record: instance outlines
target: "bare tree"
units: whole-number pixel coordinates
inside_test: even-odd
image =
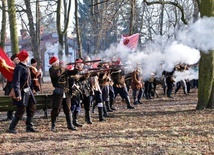
[[[71,5],[71,0],[69,0],[68,6],[64,6],[64,7],[68,7],[68,9],[64,9],[68,11],[69,12],[64,12],[64,27],[62,30],[61,20],[62,22],[61,14],[62,4],[62,0],[58,0],[57,5],[57,30],[59,41],[59,49],[58,53],[59,55],[59,59],[62,59],[64,44],[63,39],[65,34],[66,34],[69,22],[70,13]]]
[[[67,35],[67,30],[64,35],[64,40],[65,50],[65,54],[67,57],[68,53],[68,48]],[[64,7],[64,19],[68,18],[67,17],[68,15],[66,14],[68,13],[67,10],[67,0],[65,0],[63,1]],[[64,25],[68,24],[67,23],[67,22],[68,21],[64,20]]]
[[[194,22],[198,20],[199,16],[199,4],[198,0],[193,0],[194,7],[193,20]]]
[[[79,58],[82,58],[82,42],[81,38],[79,25],[78,14],[78,0],[75,0],[75,22],[76,34],[77,38],[78,52]]]
[[[130,10],[129,8],[128,16],[126,16],[126,21],[122,21],[125,13],[122,13],[122,9],[121,8],[126,5],[130,6],[130,0],[108,0],[104,1],[98,0],[91,0],[90,9],[90,23],[85,23],[91,28],[90,35],[90,43],[91,47],[90,47],[93,52],[93,53],[97,53],[104,49],[110,45],[109,42],[115,42],[121,35],[120,31],[123,31],[123,29],[119,30],[118,26],[119,27],[122,27],[122,24],[126,23],[127,27],[124,29],[128,30],[126,34],[129,34],[130,22]],[[81,21],[81,25],[83,21]],[[137,21],[132,20],[135,22]]]
[[[1,46],[3,50],[4,49],[5,43],[6,29],[6,20],[7,22],[6,17],[7,19],[6,12],[6,0],[2,0],[2,17],[1,28],[2,26],[1,31],[1,37],[0,48]]]
[[[36,0],[36,37],[37,51],[35,51],[34,56],[38,61],[38,68],[42,68],[41,67],[42,62],[43,64],[42,59],[43,56],[41,56],[40,45],[40,37],[41,39],[40,32],[40,24],[41,18],[40,5],[39,0]]]
[[[35,19],[32,12],[32,9],[30,0],[26,0],[24,1],[25,3],[26,9],[25,11],[27,15],[28,19],[29,31],[31,38],[31,49],[34,55],[35,59],[39,60],[38,61],[38,65],[42,64],[41,63],[41,59],[39,47],[40,47],[40,43],[39,39],[40,41],[40,36],[36,35],[41,32],[37,32],[39,31],[39,23],[36,23],[36,29],[35,26],[34,19]],[[39,6],[38,6],[39,4],[37,0],[36,5],[36,12],[39,13],[38,10]],[[39,19],[36,19],[37,22],[39,22]],[[36,16],[37,17],[39,17],[37,13]],[[38,36],[39,38],[37,38]]]
[[[129,35],[132,35],[134,33],[134,29],[136,20],[136,0],[130,0],[131,11],[130,14],[130,22]]]
[[[181,15],[181,20],[182,20],[184,24],[188,24],[188,23],[185,18],[184,9],[183,8],[179,3],[170,1],[163,1],[165,0],[157,1],[149,2],[146,0],[143,1],[148,5],[158,4],[165,5],[167,4],[176,6],[181,12],[182,16]]]
[[[19,52],[18,41],[17,29],[16,16],[15,1],[16,0],[7,0],[8,8],[9,18],[10,30],[11,46],[12,46],[11,50],[13,54],[16,53],[18,53]]]
[[[199,63],[199,79],[198,98],[198,103],[196,109],[213,108],[214,108],[214,66],[213,59],[214,61],[214,49],[211,49],[208,54],[201,52],[201,57]],[[201,16],[213,17],[214,15],[214,5],[213,1],[209,0],[203,0],[199,6],[200,6],[200,10]]]

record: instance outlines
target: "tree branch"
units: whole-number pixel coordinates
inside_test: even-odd
[[[110,0],[106,0],[104,1],[102,1],[88,6],[95,6],[109,1]]]
[[[177,2],[165,1],[159,1],[149,2],[146,0],[143,1],[148,5],[159,4],[163,5],[168,4],[176,6],[181,12],[182,14],[181,19],[183,22],[183,23],[187,25],[188,23],[185,18],[184,15],[184,10],[182,6],[178,3]]]

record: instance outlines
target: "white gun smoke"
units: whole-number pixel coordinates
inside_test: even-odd
[[[136,67],[140,64],[143,74],[143,78],[146,79],[150,77],[152,72],[153,73],[160,77],[163,70],[172,71],[174,67],[178,64],[187,64],[192,65],[198,63],[200,58],[200,54],[199,50],[207,53],[214,48],[214,18],[209,18],[205,17],[200,19],[196,22],[187,26],[187,27],[177,32],[177,40],[171,40],[167,38],[158,36],[155,40],[146,44],[144,50],[138,50],[135,52],[130,51],[129,49],[123,46],[119,45],[111,45],[109,49],[101,52],[98,55],[94,56],[106,61],[117,60],[115,59],[120,58],[123,64],[129,66],[125,68],[127,72],[133,71]],[[179,73],[175,73],[177,80],[188,79],[198,79],[198,72],[193,70],[189,70],[184,72]]]

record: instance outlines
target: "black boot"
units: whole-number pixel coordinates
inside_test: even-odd
[[[26,132],[37,132],[33,127],[33,117],[27,116],[26,123]]]
[[[106,121],[103,117],[103,107],[98,107],[99,119],[99,121],[103,122],[101,121]]]
[[[107,112],[112,112],[114,111],[110,109],[109,101],[105,101],[105,104]]]
[[[11,133],[12,133],[16,134],[17,132],[15,129],[15,128],[17,124],[20,119],[19,117],[15,116],[10,124],[8,132]]]
[[[48,118],[48,114],[47,109],[43,109],[44,113],[44,118],[47,119]]]
[[[103,116],[105,117],[109,117],[108,112],[107,114],[107,110],[104,104],[103,107]]]
[[[139,102],[135,100],[137,99],[134,100],[134,105],[137,105],[138,103]]]
[[[148,93],[148,99],[152,99],[151,93]]]
[[[71,114],[73,114],[73,125],[77,127],[82,127],[82,124],[79,124],[78,121],[78,111],[75,111]]]
[[[96,105],[94,102],[92,105],[92,113],[94,113]]]
[[[52,116],[51,114],[51,131],[56,132],[55,124],[56,122],[56,116]]]
[[[125,99],[125,101],[127,105],[127,109],[134,109],[133,105],[132,107],[130,101],[130,100],[127,96]]]
[[[77,130],[73,124],[72,123],[72,115],[70,114],[66,114],[66,115],[67,128],[70,130]]]
[[[188,94],[184,86],[183,89],[184,94]]]
[[[90,116],[89,110],[85,110],[85,120],[87,123],[88,124],[92,124],[92,122]]]
[[[137,104],[143,104],[140,100],[136,101],[139,103]]]
[[[149,97],[148,93],[145,93],[146,100],[147,99],[149,99]]]
[[[167,94],[166,93],[166,87],[164,85],[163,90],[163,95]]]
[[[7,119],[5,120],[9,121],[7,120],[12,120],[13,118],[13,111],[8,111],[7,114]]]
[[[111,110],[115,110],[117,109],[113,107],[114,101],[114,99],[110,99],[110,108]]]

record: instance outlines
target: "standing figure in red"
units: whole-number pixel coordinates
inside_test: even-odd
[[[26,121],[26,131],[29,132],[36,132],[36,131],[33,127],[33,117],[35,113],[36,109],[36,100],[32,91],[31,79],[30,74],[29,68],[27,66],[29,59],[29,55],[27,51],[23,50],[17,54],[18,59],[20,60],[19,64],[15,67],[14,71],[12,84],[14,89],[15,97],[13,100],[13,104],[17,106],[17,107],[14,118],[13,119],[9,126],[9,130],[7,130],[11,133],[17,133],[16,129],[15,129],[20,119],[22,119],[23,116],[26,111],[27,116]]]

